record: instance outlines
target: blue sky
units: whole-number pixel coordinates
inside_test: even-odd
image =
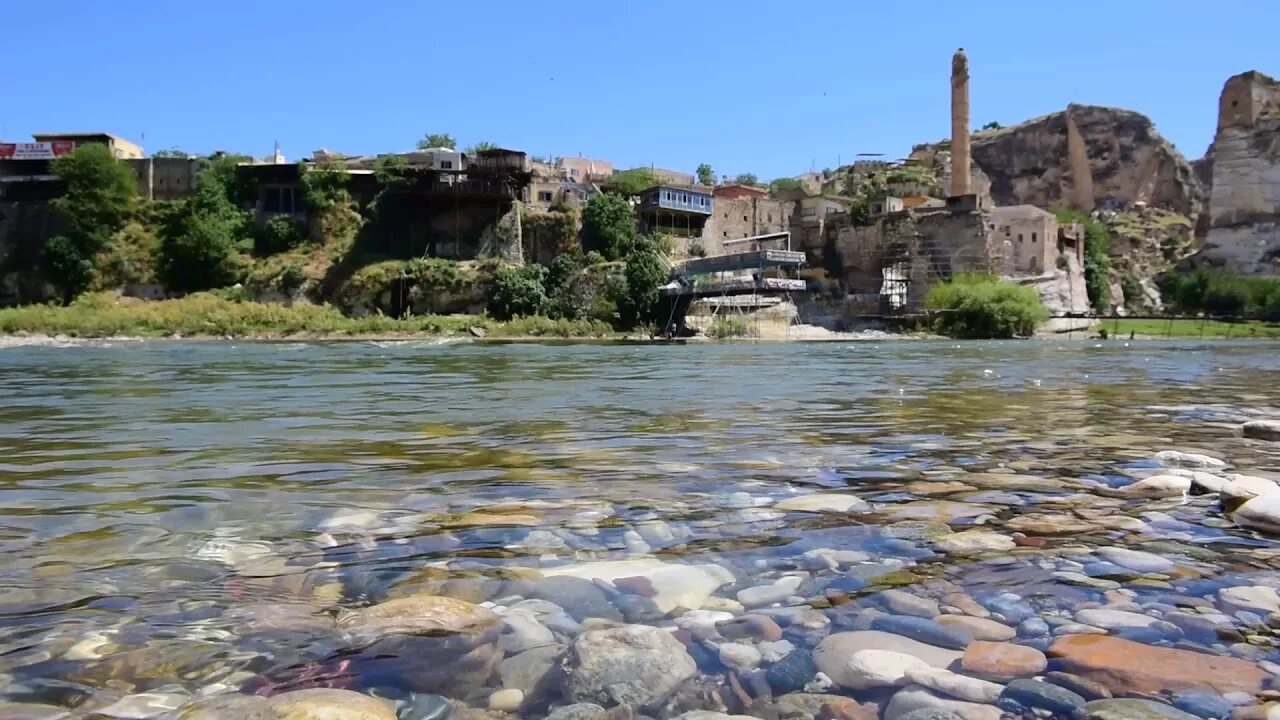
[[[964,45],[971,60],[973,122],[1011,124],[1079,102],[1124,107],[1143,112],[1191,159],[1203,154],[1214,133],[1218,92],[1228,76],[1251,68],[1280,75],[1280,2],[1112,0],[1108,2],[766,2],[586,1],[529,2],[293,1],[67,0],[54,6],[33,2],[8,2],[3,14],[9,30],[0,46],[0,139],[23,141],[37,131],[106,130],[140,142],[152,151],[176,146],[204,154],[217,148],[266,156],[277,139],[291,160],[322,147],[355,154],[409,149],[425,132],[450,131],[463,145],[484,139],[539,155],[587,155],[626,167],[649,164],[687,171],[706,161],[720,173],[753,172],[765,179],[849,162],[858,152],[903,156],[913,143],[939,139],[948,133],[948,75],[951,52]]]

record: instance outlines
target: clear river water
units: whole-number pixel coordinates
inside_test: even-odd
[[[1280,415],[1280,344],[1250,341],[971,342],[919,341],[664,346],[402,342],[297,343],[126,341],[0,348],[0,717],[541,718],[585,720],[674,717],[696,711],[774,718],[902,717],[926,707],[968,718],[1082,716],[1129,697],[1202,718],[1280,698],[1271,685],[1280,668],[1280,537],[1228,512],[1280,478],[1280,442],[1242,438],[1241,422]],[[1255,489],[1231,500],[1223,484]]]

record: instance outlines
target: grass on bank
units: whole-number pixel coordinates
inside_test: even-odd
[[[602,337],[616,334],[608,324],[595,320],[555,320],[544,317],[523,317],[501,322],[480,315],[421,316],[397,319],[384,316],[346,317],[333,307],[297,304],[291,306],[224,299],[212,293],[197,293],[177,300],[147,301],[101,293],[86,293],[69,306],[39,305],[0,309],[0,334],[22,333],[90,337],[132,336],[139,337],[185,336],[225,337],[355,336],[370,335],[464,335],[473,327],[483,328],[490,337]]]
[[[1230,322],[1215,320],[1179,319],[1168,320],[1152,319],[1121,319],[1100,321],[1094,331],[1105,330],[1113,338],[1127,338],[1132,332],[1135,336],[1184,338],[1193,337],[1220,338],[1280,339],[1280,324],[1257,321]]]

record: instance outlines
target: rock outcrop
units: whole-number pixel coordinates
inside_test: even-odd
[[[1040,117],[1006,129],[976,133],[972,140],[973,162],[991,180],[991,193],[997,206],[1027,204],[1043,207],[1075,206],[1089,211],[1094,207],[1141,202],[1191,216],[1201,211],[1206,193],[1191,163],[1166,140],[1159,135],[1149,118],[1133,111],[1095,106],[1071,105],[1067,110]],[[1080,207],[1091,199],[1093,207]]]
[[[1220,99],[1218,130],[1209,156],[1202,162],[1212,173],[1212,190],[1209,205],[1209,227],[1206,240],[1197,262],[1245,274],[1266,274],[1280,271],[1280,83],[1260,73],[1248,72],[1228,79]]]

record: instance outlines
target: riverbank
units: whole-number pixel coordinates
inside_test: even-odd
[[[1232,322],[1213,320],[1181,319],[1120,319],[1101,321],[1090,330],[1095,334],[1104,329],[1113,338],[1127,337],[1132,333],[1135,337],[1150,338],[1194,338],[1198,337],[1232,339],[1280,339],[1280,324],[1261,321],[1250,321]]]
[[[555,320],[544,317],[519,318],[502,322],[480,315],[428,315],[398,319],[380,315],[348,317],[331,307],[306,304],[289,305],[228,300],[212,294],[202,293],[178,299],[149,301],[103,294],[86,294],[67,307],[42,305],[0,309],[0,334],[80,338],[228,337],[263,339],[405,339],[439,337],[557,338],[620,339],[624,337],[605,323],[593,320]]]

